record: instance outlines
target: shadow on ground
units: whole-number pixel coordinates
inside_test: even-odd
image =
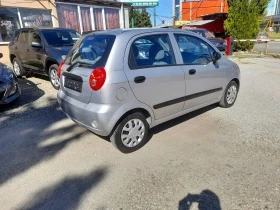
[[[100,168],[95,170],[84,176],[67,177],[55,186],[44,189],[38,192],[27,202],[19,209],[24,210],[35,210],[39,209],[42,210],[57,209],[64,210],[73,209],[77,209],[78,206],[81,200],[84,196],[86,192],[97,186],[106,176],[108,172],[108,168]]]
[[[39,88],[38,89],[38,85],[40,85],[40,83],[36,83],[36,84],[29,80],[25,78],[19,78],[18,81],[19,86],[21,89],[22,93],[20,97],[15,101],[10,104],[2,105],[0,105],[0,117],[5,116],[5,111],[9,111],[13,109],[15,109],[22,106],[27,105],[37,100],[43,96],[44,94],[45,96],[45,92]]]
[[[151,129],[150,133],[151,137],[150,138],[155,134],[159,133],[165,130],[169,129],[182,123],[198,116],[205,113],[206,112],[210,111],[218,107],[218,105],[216,104],[214,104],[189,113],[174,119],[166,122],[155,127]]]
[[[204,190],[199,194],[189,194],[179,202],[178,209],[179,210],[187,210],[191,209],[194,204],[197,205],[198,209],[199,210],[221,210],[220,201],[218,197],[215,193],[210,190],[206,189],[208,190]]]
[[[45,160],[53,157],[65,148],[69,144],[82,138],[82,136],[86,134],[85,130],[67,120],[63,124],[58,124],[63,120],[67,119],[66,115],[61,111],[57,102],[56,94],[42,97],[44,95],[44,91],[40,90],[37,85],[25,79],[20,79],[20,82],[23,86],[23,92],[22,99],[12,106],[0,112],[0,167],[0,185]],[[53,140],[52,143],[44,144],[47,140]],[[64,135],[68,133],[72,135]]]

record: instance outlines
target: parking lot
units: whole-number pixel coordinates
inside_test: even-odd
[[[60,109],[56,100],[56,91],[45,77],[38,76],[20,80],[23,94],[18,101],[10,106],[1,107],[0,116],[0,205],[2,210],[9,209],[178,209],[280,209],[280,80],[280,60],[272,58],[232,58],[239,64],[241,71],[241,88],[235,105],[231,108],[225,109],[212,105],[158,126],[152,129],[150,141],[141,149],[131,154],[123,154],[116,150],[107,140],[97,136],[69,120]]]

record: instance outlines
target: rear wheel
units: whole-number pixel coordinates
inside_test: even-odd
[[[22,67],[18,59],[16,58],[14,58],[13,61],[13,71],[17,77],[22,77],[25,73],[25,72]]]
[[[60,85],[58,74],[57,75],[58,65],[56,64],[54,64],[50,66],[49,69],[48,73],[49,75],[50,81],[53,87],[57,90],[59,89]]]
[[[141,148],[148,140],[148,134],[149,126],[146,120],[144,115],[140,113],[133,113],[122,120],[116,128],[110,138],[111,143],[119,150],[124,153],[130,153],[135,151]]]
[[[231,81],[226,88],[223,96],[220,102],[220,106],[226,108],[228,108],[232,106],[235,102],[237,97],[238,91],[238,86],[236,82],[235,81]]]

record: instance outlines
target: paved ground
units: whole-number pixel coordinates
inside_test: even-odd
[[[57,105],[55,92],[50,83],[41,78],[32,78],[20,81],[23,87],[23,94],[21,99],[11,107],[1,107],[0,122],[0,210],[13,209],[167,209],[269,209],[280,209],[280,70],[280,60],[267,58],[244,58],[238,61],[242,71],[242,86],[236,103],[231,109],[223,109],[215,106],[211,106],[159,126],[152,130],[152,139],[139,151],[126,155],[119,152],[107,141],[98,137],[66,118]]]
[[[257,43],[254,45],[254,49],[252,50],[259,52],[265,53],[266,51],[266,45],[267,47],[267,53],[271,53],[280,54],[280,43],[279,41],[275,42],[277,41],[272,41],[268,43],[268,45],[265,43]]]

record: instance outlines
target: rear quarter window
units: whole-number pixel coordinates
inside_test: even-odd
[[[113,35],[97,35],[92,34],[88,35],[84,36],[86,37],[80,39],[74,46],[66,58],[65,61],[66,64],[70,65],[76,62],[79,62],[91,64],[94,66],[103,66],[107,63],[106,62],[111,50],[116,37]]]
[[[21,31],[19,35],[17,40],[18,42],[27,44],[28,42],[28,31]]]

